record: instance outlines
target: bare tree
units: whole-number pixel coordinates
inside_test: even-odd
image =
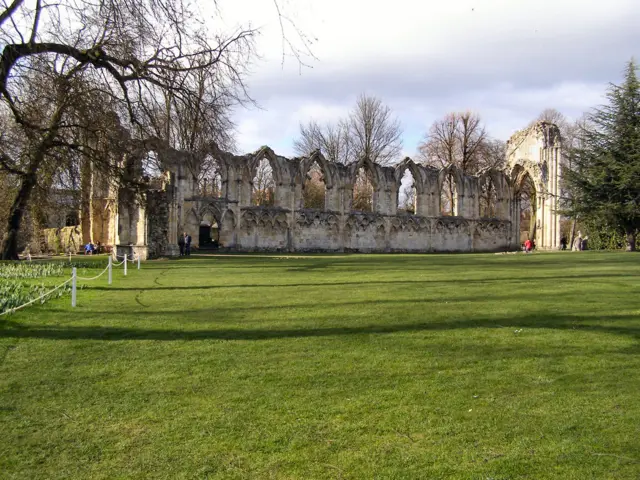
[[[393,116],[389,107],[383,104],[381,100],[373,96],[361,95],[358,99],[355,106],[346,119],[340,119],[334,124],[321,125],[312,120],[308,124],[300,126],[300,138],[294,142],[294,149],[298,155],[307,155],[315,150],[320,150],[328,160],[345,164],[353,163],[365,157],[381,165],[389,165],[396,161],[402,150],[402,129],[399,121]]]
[[[304,208],[317,209],[324,209],[325,205],[326,187],[321,170],[320,170],[315,163],[312,167],[305,180],[303,192],[303,204]]]
[[[486,138],[484,143],[480,152],[479,167],[480,170],[488,168],[499,169],[497,170],[504,169],[506,165],[506,160],[507,148],[506,143],[502,140],[490,138]]]
[[[411,214],[415,213],[416,194],[416,190],[413,184],[409,184],[404,186],[400,195],[400,202],[399,209]]]
[[[499,165],[504,159],[504,151],[501,152],[502,144],[489,138],[479,116],[473,112],[449,113],[443,118],[434,122],[419,147],[419,155],[423,163],[440,168],[455,166],[460,172],[474,174],[486,167]],[[447,215],[454,215],[456,210],[456,188],[454,176],[450,173],[445,179],[442,187],[441,213]]]
[[[199,12],[199,4],[180,0],[37,0],[33,2],[15,0],[0,7],[0,93],[1,107],[22,128],[23,148],[18,152],[2,146],[2,170],[16,176],[20,185],[11,208],[2,250],[2,258],[17,258],[16,241],[22,217],[34,190],[41,180],[43,167],[61,161],[72,151],[94,162],[97,158],[95,144],[102,138],[123,136],[123,129],[140,138],[154,133],[153,118],[165,98],[164,106],[182,104],[182,112],[199,116],[205,111],[201,87],[211,91],[210,85],[204,87],[198,73],[205,72],[219,92],[235,92],[235,98],[248,98],[244,85],[246,67],[253,52],[254,29],[239,29],[227,34],[210,32]],[[47,89],[40,88],[48,102],[31,102],[38,85],[48,85]],[[181,130],[167,122],[167,132]],[[94,131],[95,124],[106,131],[99,135]],[[167,108],[167,118],[173,117],[173,111]]]
[[[274,180],[272,168],[268,160],[262,159],[256,168],[256,172],[253,180],[252,197],[252,204],[258,206],[272,206],[275,201],[274,195],[275,191],[275,180]]]
[[[381,100],[373,96],[361,95],[358,99],[355,107],[348,119],[350,137],[356,158],[367,158],[381,165],[388,165],[395,162],[402,150],[402,130],[399,120],[393,116],[389,107],[383,104]]]
[[[577,144],[580,138],[580,129],[586,120],[584,115],[573,122],[562,113],[554,108],[545,108],[530,125],[540,121],[552,123],[560,130],[560,137],[562,148],[566,151],[567,155],[571,149],[578,146]]]
[[[316,150],[320,150],[328,161],[346,164],[353,162],[355,158],[352,142],[350,137],[349,124],[344,120],[340,120],[334,124],[329,123],[322,125],[314,120],[310,120],[306,125],[300,124],[300,138],[294,141],[294,150],[298,155],[305,156]]]
[[[198,186],[201,194],[207,196],[221,196],[221,166],[219,160],[212,155],[210,146],[213,144],[227,151],[233,151],[235,146],[234,135],[235,125],[232,120],[232,112],[235,107],[249,101],[232,88],[228,87],[222,79],[217,79],[215,69],[203,69],[192,72],[195,96],[188,102],[183,102],[176,98],[171,91],[164,93],[149,116],[152,133],[174,149],[190,152],[190,169],[198,179]],[[162,165],[156,164],[157,169],[162,171]],[[155,156],[153,160],[160,161]]]
[[[356,175],[355,184],[353,188],[353,194],[352,209],[359,211],[369,212],[373,211],[373,183],[371,180],[371,173],[360,167]]]
[[[420,157],[424,163],[441,168],[454,164],[460,171],[467,173],[475,173],[483,167],[489,139],[478,115],[471,112],[449,113],[443,119],[435,121],[430,128],[423,142],[418,146]]]
[[[532,123],[533,124],[539,121],[542,121],[552,123],[559,127],[562,131],[569,123],[569,122],[564,114],[554,108],[545,108]]]

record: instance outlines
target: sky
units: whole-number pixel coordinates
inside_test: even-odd
[[[418,145],[431,124],[449,112],[470,110],[480,114],[491,137],[507,140],[515,131],[523,128],[545,108],[555,108],[571,119],[602,103],[608,82],[620,82],[625,64],[634,56],[640,60],[640,0],[398,0],[379,2],[360,0],[278,0],[278,6],[312,42],[311,49],[315,58],[305,57],[302,68],[283,43],[274,0],[231,0],[219,4],[224,29],[250,25],[261,30],[256,44],[260,58],[253,63],[247,81],[250,93],[260,108],[240,109],[235,113],[237,150],[243,154],[268,144],[280,155],[293,156],[293,141],[299,134],[299,125],[308,121],[333,122],[349,113],[359,93],[375,95],[390,107],[402,124],[404,155],[414,156]],[[287,39],[299,46],[304,46],[286,20],[284,24]]]

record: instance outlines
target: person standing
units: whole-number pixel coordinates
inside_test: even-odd
[[[185,241],[186,233],[184,233],[178,237],[178,243],[180,254],[180,256],[184,256],[185,250]]]
[[[190,256],[191,250],[191,245],[192,237],[189,235],[185,233],[185,254],[186,256]]]
[[[531,253],[531,252],[533,245],[531,240],[529,239],[527,239],[524,244],[526,253]]]

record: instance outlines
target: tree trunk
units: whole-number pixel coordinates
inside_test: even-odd
[[[18,260],[18,235],[24,214],[34,187],[36,184],[36,176],[35,171],[26,174],[23,178],[20,188],[12,205],[7,225],[7,229],[2,248],[2,260]]]
[[[573,246],[573,243],[575,239],[576,225],[577,221],[577,217],[574,217],[573,220],[572,225],[571,236],[569,246],[569,250],[572,250]]]
[[[18,235],[24,214],[31,196],[33,190],[37,182],[37,173],[45,158],[45,154],[51,146],[53,141],[57,134],[63,114],[67,106],[64,101],[56,107],[48,123],[48,130],[37,147],[34,151],[26,171],[23,175],[21,185],[11,208],[9,218],[7,224],[7,232],[2,245],[2,260],[19,260],[17,243]],[[61,86],[66,87],[66,83]],[[61,94],[67,93],[62,91]]]
[[[81,171],[81,191],[80,214],[80,222],[82,235],[82,239],[84,246],[88,243],[93,243],[93,189],[93,165],[89,160],[85,159],[82,164]]]
[[[627,230],[626,234],[627,240],[627,244],[626,251],[632,252],[636,251],[636,244],[635,231],[632,229],[628,230]]]

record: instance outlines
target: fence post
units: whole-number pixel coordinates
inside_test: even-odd
[[[140,256],[138,253],[137,260],[137,268],[139,271],[140,267]]]
[[[125,252],[124,257],[124,276],[127,276],[127,255]]]
[[[73,267],[72,272],[72,288],[71,305],[72,307],[76,307],[76,300],[77,280],[77,274],[76,267]]]
[[[112,259],[111,255],[109,255],[108,260],[108,284],[111,285],[112,283]]]

